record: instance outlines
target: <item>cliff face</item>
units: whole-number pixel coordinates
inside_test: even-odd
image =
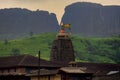
[[[53,32],[57,31],[58,22],[57,21],[56,15],[54,13],[50,13],[46,11],[38,11],[40,10],[35,11],[31,11],[26,9],[16,8],[12,8],[10,9],[1,9],[0,12],[0,33],[1,35],[8,34],[13,34],[17,35],[15,34],[28,33],[32,32],[34,33],[49,32]]]
[[[65,9],[65,13],[62,18],[62,21],[65,23],[69,23],[72,25],[72,29],[73,33],[76,33],[82,36],[89,37],[103,37],[116,35],[120,35],[120,6],[103,6],[99,4],[84,2],[77,2],[79,3],[74,3],[70,5],[68,5]],[[23,33],[28,34],[32,32],[32,33],[36,34],[44,32],[56,32],[58,28],[58,22],[55,14],[54,13],[50,13],[47,11],[38,11],[40,10],[35,11],[31,11],[26,9],[16,8],[11,8],[9,9],[0,9],[0,39],[5,36],[10,34],[10,38],[17,37],[15,36],[20,37],[22,33],[22,36],[24,36],[24,34]],[[2,35],[4,36],[1,36]]]
[[[103,6],[99,4],[84,2],[77,2],[79,3],[75,3],[70,5],[65,8],[65,12],[62,18],[62,22],[66,23],[70,23],[72,26],[72,30],[73,32],[81,35],[81,36],[92,37],[90,36],[95,37],[102,37],[115,35],[119,35],[120,33],[120,6]]]

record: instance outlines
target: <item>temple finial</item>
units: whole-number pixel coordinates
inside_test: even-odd
[[[65,29],[68,29],[69,31],[70,36],[72,32],[71,31],[71,24],[64,24],[62,21],[60,24],[60,29],[59,34],[63,35],[67,35],[67,32],[66,34]]]

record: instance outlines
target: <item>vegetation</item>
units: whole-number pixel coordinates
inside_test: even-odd
[[[75,37],[71,38],[73,39],[74,48],[77,61],[78,60],[80,60],[92,62],[112,63],[120,63],[120,37],[103,38],[84,38]]]
[[[16,48],[13,48],[11,51],[11,55],[16,56],[20,55],[20,50]]]
[[[101,38],[82,38],[77,36],[73,36],[71,38],[73,43],[76,59],[76,61],[95,62],[100,63],[120,63],[120,37]],[[56,33],[43,33],[39,35],[33,35],[29,37],[21,39],[11,40],[8,41],[10,42],[6,45],[4,41],[0,41],[0,56],[6,56],[15,55],[28,54],[32,55],[37,56],[39,49],[41,52],[41,56],[44,60],[45,59],[49,60],[50,52],[52,44],[52,42],[55,38],[56,37]]]

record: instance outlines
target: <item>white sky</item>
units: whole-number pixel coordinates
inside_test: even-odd
[[[64,13],[64,10],[65,6],[69,5],[75,2],[90,2],[99,3],[103,5],[120,5],[120,0],[0,0],[0,7],[1,9],[6,8],[16,8],[14,7],[26,8],[32,10],[37,10],[37,9],[41,10],[45,10],[50,12],[51,13],[55,13],[57,16],[58,21],[60,22],[61,18]]]

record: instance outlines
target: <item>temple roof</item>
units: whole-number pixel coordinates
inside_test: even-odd
[[[85,73],[83,70],[82,71],[80,67],[62,67],[60,70],[67,73]]]
[[[120,64],[104,63],[92,63],[88,62],[90,63],[86,62],[87,63],[82,62],[78,62],[76,63],[78,67],[84,67],[87,69],[82,71],[94,73],[94,75],[99,75],[99,76],[103,75],[107,75],[111,72],[120,72]]]
[[[120,71],[120,64],[116,64],[104,63],[88,63],[78,62],[74,63],[76,64],[76,67],[68,67],[69,64],[64,64],[64,62],[62,63],[54,62],[41,59],[40,60],[40,67],[43,68],[54,68],[59,69],[67,73],[94,73],[96,75],[104,75],[113,74],[113,72],[117,72],[118,74]],[[38,69],[38,57],[36,57],[28,55],[23,55],[19,56],[14,56],[4,57],[0,57],[0,69],[8,68],[17,67],[37,67]],[[48,72],[47,71],[49,72],[47,73],[51,73],[51,71],[45,70],[42,69],[42,71]],[[56,71],[52,71],[54,73],[52,74],[56,73]]]
[[[37,67],[38,65],[38,59],[39,61],[38,57],[36,57],[28,55],[23,55],[19,56],[14,56],[4,57],[0,57],[0,68],[4,68],[17,67]],[[40,67],[59,67],[64,66],[60,63],[54,62],[41,59],[40,60]]]

